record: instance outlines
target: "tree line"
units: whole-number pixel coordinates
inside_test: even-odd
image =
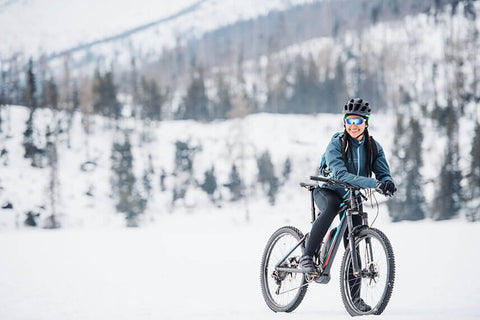
[[[59,134],[66,134],[68,140],[73,113],[81,111],[83,128],[88,134],[92,114],[100,114],[110,119],[116,127],[124,117],[134,117],[143,121],[144,138],[148,140],[148,128],[156,121],[167,119],[210,121],[229,118],[256,112],[300,113],[336,112],[347,96],[361,96],[373,103],[376,113],[382,109],[409,110],[399,114],[394,144],[399,146],[394,157],[398,163],[407,163],[407,170],[396,169],[403,185],[411,186],[408,190],[398,190],[403,202],[392,206],[392,211],[403,211],[393,220],[414,219],[424,216],[427,209],[421,190],[422,185],[430,182],[422,180],[417,168],[428,165],[428,159],[421,159],[422,148],[418,146],[425,121],[421,121],[411,110],[420,104],[423,116],[438,124],[440,135],[450,137],[445,147],[445,158],[436,181],[445,186],[436,191],[434,213],[440,212],[438,219],[456,214],[466,206],[476,208],[475,204],[478,151],[471,150],[471,168],[458,169],[459,154],[458,139],[458,118],[473,115],[466,107],[480,102],[477,52],[479,44],[475,8],[470,1],[452,1],[449,5],[439,2],[430,18],[440,27],[444,28],[444,53],[439,60],[423,63],[410,63],[419,59],[415,49],[423,39],[404,26],[409,39],[407,46],[397,48],[398,54],[394,57],[390,54],[393,48],[386,44],[378,52],[372,51],[369,36],[360,31],[349,40],[339,36],[313,54],[295,54],[289,58],[282,58],[273,44],[279,39],[273,36],[264,52],[264,62],[248,65],[243,50],[228,50],[232,63],[212,67],[194,55],[187,59],[181,46],[177,51],[183,58],[170,56],[174,61],[181,60],[185,63],[183,70],[170,75],[171,69],[152,71],[138,65],[138,59],[132,58],[128,70],[98,63],[95,69],[88,75],[73,72],[71,59],[66,56],[61,73],[53,69],[45,59],[31,60],[24,66],[21,55],[2,65],[0,77],[0,105],[17,104],[28,106],[30,113],[24,134],[25,157],[31,160],[33,166],[55,168],[52,144],[56,143]],[[35,127],[35,110],[48,107],[56,116],[49,129]],[[467,20],[468,33],[464,36],[456,30],[453,18]],[[411,82],[407,76],[412,73],[426,75]],[[0,130],[4,127],[6,119],[0,106]],[[371,11],[372,19],[384,9]],[[395,13],[395,0],[387,3]],[[162,76],[166,73],[170,74],[167,82]],[[471,219],[477,219],[472,208]],[[268,187],[275,191],[275,182]],[[212,168],[208,180],[215,174]],[[462,186],[468,180],[469,188]],[[252,72],[258,76],[252,80]],[[475,132],[472,142],[477,141]],[[409,212],[401,209],[410,207]]]

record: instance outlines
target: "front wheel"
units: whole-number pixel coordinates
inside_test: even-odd
[[[296,309],[303,299],[306,293],[308,284],[303,273],[277,271],[275,267],[299,242],[303,238],[303,234],[297,229],[291,226],[287,226],[279,229],[271,236],[267,244],[262,257],[260,276],[262,293],[268,307],[275,312],[290,312]],[[301,244],[290,254],[280,266],[287,268],[298,268],[300,258],[303,253],[304,244]]]
[[[347,311],[352,316],[372,314],[378,315],[382,313],[388,304],[393,289],[395,273],[395,263],[393,250],[389,241],[383,232],[377,229],[369,228],[360,231],[355,239],[356,257],[361,271],[359,275],[354,275],[353,268],[353,258],[349,245],[345,252],[341,267],[340,282],[342,298]]]

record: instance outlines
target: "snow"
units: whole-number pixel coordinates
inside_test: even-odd
[[[332,272],[332,279],[328,285],[311,285],[303,302],[293,315],[275,314],[268,309],[261,295],[259,279],[260,260],[268,237],[282,225],[294,225],[305,233],[310,229],[309,194],[297,184],[306,180],[314,170],[333,132],[342,130],[338,115],[279,115],[257,114],[241,119],[203,123],[188,121],[165,121],[153,129],[154,141],[141,145],[136,134],[131,135],[137,177],[145,165],[146,154],[151,153],[156,173],[162,167],[170,172],[173,168],[174,142],[179,138],[203,147],[195,159],[195,178],[201,180],[203,172],[214,163],[218,181],[224,182],[232,163],[239,160],[239,136],[244,146],[246,183],[255,183],[255,157],[265,150],[270,150],[277,174],[287,155],[292,159],[292,177],[280,190],[275,206],[270,206],[260,190],[251,189],[248,202],[222,202],[220,207],[211,203],[200,190],[190,190],[187,203],[171,208],[169,202],[172,196],[163,194],[156,188],[140,228],[126,228],[123,215],[115,213],[108,182],[110,174],[110,146],[114,138],[112,130],[104,129],[104,118],[95,117],[88,150],[98,164],[94,170],[86,173],[79,170],[81,163],[87,159],[80,116],[75,117],[72,128],[72,149],[66,149],[64,141],[59,147],[59,177],[62,188],[59,206],[61,229],[47,230],[17,226],[23,221],[24,211],[34,206],[47,205],[44,214],[49,211],[46,194],[49,170],[32,168],[23,157],[22,140],[27,111],[24,107],[8,106],[4,111],[11,117],[1,141],[9,151],[9,166],[0,165],[1,201],[11,200],[15,209],[0,211],[0,319],[184,319],[291,319],[344,319],[348,316],[341,301],[339,286],[339,268],[344,249],[339,250]],[[479,319],[480,283],[476,274],[480,260],[476,246],[480,239],[480,223],[466,223],[463,218],[442,222],[431,221],[390,223],[383,197],[379,196],[379,213],[374,226],[385,232],[392,242],[396,258],[397,274],[392,298],[381,319]],[[394,115],[374,114],[369,130],[390,155]],[[42,128],[49,123],[52,114],[47,110],[39,110],[36,118]],[[426,144],[438,143],[433,133],[426,132]],[[377,208],[366,206],[371,222],[375,219]],[[83,195],[89,185],[94,185],[94,198]],[[123,125],[139,129],[141,124],[127,119]],[[470,122],[462,120],[462,129],[465,133]],[[464,145],[462,157],[466,156],[468,148]],[[425,171],[432,173],[435,169],[428,167]],[[229,194],[223,189],[225,199]]]
[[[168,16],[192,4],[194,0],[162,1],[140,0],[133,5],[131,1],[116,1],[112,0],[96,1],[91,0],[68,2],[57,0],[33,0],[31,1],[18,1],[0,11],[1,28],[5,31],[5,40],[1,51],[5,51],[9,47],[16,49],[23,47],[25,51],[31,54],[40,51],[60,50],[83,43],[96,40],[102,37],[132,28],[155,19]],[[85,22],[88,16],[88,23]]]
[[[59,147],[60,200],[58,210],[62,228],[57,230],[30,229],[21,225],[26,211],[44,207],[40,222],[50,210],[47,200],[48,169],[32,168],[23,156],[22,139],[28,114],[26,108],[9,106],[4,109],[10,118],[9,129],[0,136],[0,147],[8,149],[8,166],[0,163],[0,204],[11,201],[15,209],[0,211],[0,319],[244,319],[248,317],[254,319],[344,319],[348,316],[341,301],[338,279],[342,248],[338,253],[329,285],[311,285],[305,299],[293,315],[275,314],[268,309],[261,296],[259,280],[260,259],[267,240],[276,229],[284,225],[293,225],[308,233],[310,227],[309,196],[297,184],[313,173],[332,134],[343,129],[337,115],[279,115],[257,114],[241,119],[203,123],[188,121],[164,121],[152,129],[153,142],[139,142],[140,123],[128,118],[123,125],[137,129],[132,138],[136,176],[140,177],[151,153],[157,176],[162,167],[170,174],[173,170],[174,142],[180,139],[202,148],[195,158],[195,180],[202,181],[204,172],[214,164],[219,184],[225,182],[232,164],[241,165],[247,186],[256,182],[256,157],[266,150],[270,151],[278,175],[286,158],[291,157],[293,170],[290,180],[281,189],[275,206],[270,206],[259,188],[249,187],[249,202],[222,202],[221,207],[212,204],[199,189],[189,191],[185,202],[171,207],[171,193],[161,193],[157,182],[140,228],[126,229],[123,215],[115,213],[110,193],[110,151],[114,136],[112,130],[104,130],[106,120],[95,116],[87,151],[83,145],[86,138],[81,126],[81,116],[77,114],[72,127],[72,149],[67,149],[64,140]],[[392,242],[397,261],[397,275],[392,298],[381,319],[479,319],[480,283],[476,275],[480,259],[477,246],[480,239],[480,224],[465,222],[463,216],[451,221],[435,222],[430,221],[390,223],[384,199],[380,197],[380,212],[374,226],[385,232]],[[195,3],[190,0],[179,0],[174,2],[141,0],[133,6],[127,1],[70,1],[68,5],[59,0],[31,0],[0,3],[0,27],[4,32],[0,50],[1,58],[21,48],[30,54],[60,50],[121,32],[155,20],[168,17]],[[407,17],[404,29],[381,23],[364,33],[379,57],[388,45],[410,43],[419,58],[416,64],[398,63],[407,76],[399,82],[417,83],[419,91],[430,97],[432,72],[428,67],[444,55],[441,31],[426,15]],[[132,41],[159,48],[173,41],[177,34],[198,34],[241,19],[248,19],[276,8],[298,4],[303,1],[226,1],[205,1],[201,9],[134,37]],[[435,182],[441,165],[446,137],[432,122],[424,121],[424,148],[426,164],[421,171],[425,179]],[[391,114],[375,114],[370,127],[371,133],[382,145],[387,155],[391,153],[395,116]],[[290,47],[277,54],[286,59],[300,53],[306,56],[322,50],[340,51],[338,43],[324,37]],[[467,171],[474,118],[466,116],[459,119],[460,163],[461,170]],[[36,119],[41,135],[52,117],[48,110],[40,110]],[[92,171],[82,172],[79,167],[86,160],[95,160],[99,164]],[[433,198],[435,183],[426,185],[426,197],[429,202]],[[478,113],[477,106],[470,103],[468,115]],[[373,222],[377,208],[366,207]],[[437,86],[444,89],[446,80],[439,76]],[[464,25],[456,23],[455,30],[468,32]],[[94,197],[85,196],[86,190],[92,190]],[[225,200],[229,192],[220,189]],[[170,188],[173,182],[171,177],[166,179]],[[82,23],[88,15],[89,25]]]
[[[153,219],[159,215],[178,210],[191,210],[210,204],[206,194],[198,188],[191,188],[187,193],[185,206],[180,202],[175,209],[171,207],[172,188],[177,179],[173,176],[174,170],[175,141],[180,140],[189,143],[190,147],[200,147],[194,158],[194,179],[203,183],[204,173],[214,165],[218,186],[228,182],[228,178],[232,165],[236,164],[248,188],[249,197],[253,202],[263,200],[264,195],[257,183],[257,167],[256,160],[265,150],[270,152],[276,175],[280,177],[285,160],[289,157],[293,166],[289,181],[280,190],[281,196],[289,197],[292,189],[296,189],[299,181],[314,174],[323,153],[333,134],[343,130],[341,120],[335,114],[303,115],[286,115],[254,114],[242,119],[204,123],[192,121],[164,121],[152,129],[153,140],[148,143],[139,142],[143,124],[132,119],[125,120],[123,126],[137,130],[130,136],[136,177],[139,181],[148,163],[148,156],[151,155],[155,174],[152,184],[154,197],[150,200],[144,220]],[[105,119],[93,116],[92,133],[87,136],[82,127],[82,117],[77,113],[72,124],[71,150],[67,148],[64,134],[59,137],[58,157],[60,191],[57,208],[62,225],[66,227],[86,226],[97,227],[123,223],[122,215],[115,215],[110,185],[111,167],[110,159],[112,143],[115,139],[114,130],[105,129]],[[48,168],[40,169],[31,167],[29,159],[23,159],[24,150],[22,144],[28,112],[25,107],[9,106],[4,112],[10,115],[12,129],[4,134],[0,146],[8,151],[8,166],[0,165],[0,205],[11,201],[14,210],[4,210],[0,217],[0,230],[13,228],[23,221],[25,212],[43,207],[40,223],[50,212],[48,190],[50,172]],[[395,118],[389,115],[375,115],[370,128],[373,135],[389,153],[391,141],[389,131]],[[44,137],[44,128],[53,121],[50,110],[37,110],[35,117],[36,126],[40,137]],[[162,168],[166,171],[167,192],[161,192],[158,180]],[[94,161],[98,164],[92,171],[82,172],[81,165],[87,161]],[[221,186],[217,196],[222,196],[225,201],[229,199],[229,191]],[[93,198],[86,195],[87,190],[94,194]]]
[[[272,10],[280,10],[297,5],[311,2],[316,0],[271,0],[267,1],[249,0],[240,1],[230,0],[185,0],[167,1],[139,0],[134,2],[126,0],[80,0],[67,2],[60,0],[30,0],[26,1],[16,1],[6,5],[0,2],[0,28],[2,32],[2,41],[0,45],[0,60],[20,51],[27,56],[38,56],[43,53],[48,55],[102,39],[118,35],[133,29],[158,21],[162,23],[117,42],[116,46],[106,45],[97,46],[99,51],[113,55],[126,51],[131,53],[132,47],[139,51],[147,52],[152,50],[158,54],[166,47],[174,46],[177,38],[199,37],[204,33],[240,20],[250,19],[267,14]]]
[[[303,302],[292,315],[272,313],[266,306],[261,295],[259,280],[259,265],[264,246],[271,233],[283,224],[293,224],[308,232],[308,210],[286,222],[282,220],[288,215],[280,206],[273,210],[260,204],[251,207],[252,216],[249,224],[244,222],[242,208],[231,207],[227,210],[212,209],[194,214],[163,215],[152,226],[136,229],[111,228],[6,231],[0,234],[0,318],[9,320],[24,319],[196,319],[319,319],[344,319],[348,317],[341,301],[339,286],[339,266],[344,249],[339,250],[332,272],[332,279],[328,285],[311,284]],[[374,226],[384,231],[391,240],[396,257],[397,273],[393,295],[381,319],[475,319],[479,317],[480,283],[476,275],[479,262],[476,246],[480,238],[480,225],[459,221],[435,223],[426,221],[417,223],[378,223]],[[303,194],[304,201],[309,197]]]
[[[162,121],[151,128],[152,142],[140,142],[144,124],[127,118],[121,125],[134,130],[130,137],[134,162],[134,172],[140,185],[144,169],[148,166],[150,154],[155,173],[152,181],[153,193],[144,216],[145,225],[160,215],[181,211],[190,212],[211,204],[206,194],[198,188],[189,188],[184,204],[181,200],[172,208],[172,189],[177,180],[174,175],[175,141],[189,142],[189,147],[198,147],[200,151],[195,154],[193,178],[199,183],[203,182],[204,172],[214,166],[219,189],[216,196],[224,198],[218,205],[226,205],[230,196],[229,191],[221,185],[227,182],[232,165],[236,164],[247,187],[250,203],[265,201],[264,193],[257,184],[257,159],[265,150],[270,152],[277,177],[281,177],[284,162],[289,157],[293,168],[289,179],[280,189],[278,199],[290,197],[296,207],[302,202],[295,199],[291,190],[296,190],[298,183],[315,173],[323,152],[334,133],[343,130],[342,123],[336,114],[302,115],[254,114],[241,119],[203,123],[192,121]],[[71,127],[71,149],[67,148],[65,135],[59,135],[58,158],[60,191],[57,206],[60,221],[64,227],[97,227],[124,224],[123,215],[115,213],[110,184],[111,170],[110,160],[112,144],[115,139],[114,129],[106,129],[105,119],[97,116],[92,117],[91,134],[87,135],[83,129],[81,115],[76,114]],[[28,210],[38,211],[42,206],[40,224],[50,212],[48,187],[50,172],[48,168],[43,169],[33,168],[25,157],[22,143],[28,111],[25,107],[8,106],[1,112],[11,120],[4,122],[4,132],[0,137],[0,147],[9,151],[7,157],[3,157],[0,163],[0,204],[13,203],[13,210],[2,210],[0,217],[0,230],[9,230],[22,223]],[[438,129],[431,123],[425,120],[423,148],[425,165],[420,169],[426,183],[425,192],[427,203],[431,204],[440,170],[444,152],[445,138],[437,133]],[[371,135],[382,145],[392,168],[396,159],[387,156],[391,153],[396,116],[392,114],[373,114],[369,129]],[[35,115],[36,127],[43,138],[46,125],[51,124],[52,115],[49,110],[38,110]],[[460,139],[461,170],[467,170],[470,158],[470,139]],[[473,137],[474,118],[460,117],[460,136]],[[167,173],[166,182],[167,192],[160,192],[159,177],[163,169]],[[86,173],[80,169],[85,161],[94,161],[98,164]],[[40,148],[46,142],[39,140]],[[92,193],[93,197],[86,195],[87,191]]]

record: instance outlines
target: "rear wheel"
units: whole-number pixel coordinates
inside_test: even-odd
[[[297,229],[291,226],[287,226],[281,228],[274,233],[269,240],[264,251],[261,264],[261,272],[260,276],[262,293],[268,307],[276,312],[290,312],[296,309],[303,299],[306,293],[308,284],[303,273],[281,272],[275,270],[276,265],[294,248],[303,237],[303,234]],[[304,249],[304,243],[292,252],[282,264],[281,267],[298,268],[299,261]]]
[[[340,282],[342,298],[345,306],[349,314],[353,316],[371,314],[379,315],[383,312],[387,305],[391,296],[394,284],[395,270],[395,264],[393,251],[389,241],[385,234],[379,230],[371,228],[361,230],[356,238],[355,245],[357,253],[356,257],[362,273],[356,277],[353,273],[353,258],[349,246],[344,255],[341,268]]]

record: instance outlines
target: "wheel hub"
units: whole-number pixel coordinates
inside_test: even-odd
[[[380,274],[378,268],[378,266],[374,263],[370,263],[367,268],[363,270],[362,275],[362,277],[368,279],[366,280],[370,280],[367,283],[368,286],[372,287],[376,286]]]

